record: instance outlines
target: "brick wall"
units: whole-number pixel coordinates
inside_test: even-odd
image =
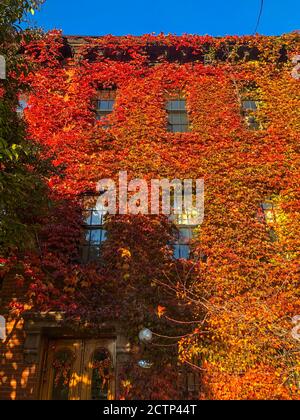
[[[6,342],[0,341],[0,400],[24,400],[37,398],[39,373],[37,364],[27,362],[24,353],[24,345],[26,336],[24,329],[24,320],[17,315],[9,312],[9,303],[15,300],[22,301],[24,294],[24,289],[16,286],[14,278],[7,278],[3,283],[1,293],[1,303],[0,312],[6,318],[7,336]]]

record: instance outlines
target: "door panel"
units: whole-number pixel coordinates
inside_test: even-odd
[[[115,347],[115,340],[104,339],[100,340],[94,339],[96,340],[88,340],[85,344],[83,362],[83,378],[84,376],[81,398],[85,400],[98,399],[113,399],[115,392],[115,380],[113,372],[114,372],[116,348]],[[110,376],[109,381],[107,377],[105,380],[109,382],[105,387],[101,387],[102,389],[96,386],[95,382],[100,379],[99,375],[96,371],[102,371],[102,379],[103,377],[103,372],[105,376]],[[101,370],[101,363],[94,363],[104,361],[109,358],[110,360],[110,368],[104,366]],[[99,355],[101,352],[104,357],[100,358],[98,357],[99,360],[95,360],[95,356]],[[106,398],[104,398],[104,394],[106,394]],[[98,365],[100,368],[96,369]],[[96,392],[96,387],[98,388]]]
[[[75,400],[106,399],[113,399],[115,392],[115,383],[114,372],[116,348],[115,340],[107,339],[79,340],[81,339],[62,339],[50,341],[45,356],[45,366],[43,378],[41,397],[47,400]]]

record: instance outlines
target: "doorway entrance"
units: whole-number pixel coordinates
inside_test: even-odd
[[[115,398],[115,381],[114,372],[116,349],[116,345],[115,340],[109,339],[58,339],[49,341],[45,353],[41,392],[41,399],[46,400],[110,400]]]

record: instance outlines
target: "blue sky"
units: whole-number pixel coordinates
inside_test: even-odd
[[[102,35],[106,34],[121,35],[131,34],[140,35],[146,33],[159,32],[178,34],[186,33],[201,34],[207,34],[215,36],[230,34],[252,34],[255,28],[260,6],[260,0],[109,0],[46,0],[41,10],[32,18],[32,22],[46,30],[55,28],[62,29],[64,34],[71,35]],[[300,29],[300,0],[264,0],[264,8],[258,32],[267,35],[276,35]]]

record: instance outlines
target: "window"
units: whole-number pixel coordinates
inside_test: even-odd
[[[273,226],[276,222],[276,209],[277,207],[275,203],[271,201],[265,201],[265,202],[261,204],[261,207],[264,215],[264,219],[267,224],[271,226],[272,225]]]
[[[276,225],[277,221],[276,219],[277,205],[274,201],[270,200],[267,200],[261,204],[261,209],[263,216],[262,221],[267,225],[269,232],[270,239],[274,242],[278,240],[278,237],[276,231]]]
[[[100,120],[105,120],[105,119],[108,115],[112,113],[114,107],[116,90],[108,89],[107,90],[103,90],[99,91],[97,100],[96,105],[97,120],[102,121]]]
[[[254,130],[258,130],[260,127],[256,114],[258,110],[258,101],[254,100],[242,100],[242,111],[245,118],[245,120],[249,128]]]
[[[257,102],[253,100],[245,100],[242,102],[243,110],[248,111],[256,111],[257,109]]]
[[[189,125],[187,112],[186,107],[186,99],[176,98],[178,99],[172,99],[167,101],[166,109],[168,114],[168,131],[173,132],[189,132]]]
[[[86,196],[84,199],[84,214],[85,226],[84,224],[85,232],[85,243],[83,246],[83,250],[82,254],[83,262],[86,263],[97,260],[100,255],[100,250],[102,243],[107,239],[107,233],[103,226],[104,224],[104,219],[106,214],[106,210],[96,205],[97,201],[97,196]]]
[[[177,208],[180,210],[180,214],[175,214],[174,197],[173,195],[172,200],[173,212],[168,219],[175,224],[177,228],[177,236],[173,244],[174,251],[174,255],[173,255],[175,259],[190,259],[190,244],[194,236],[196,226],[195,223],[196,218],[199,214],[195,208],[187,209]]]

